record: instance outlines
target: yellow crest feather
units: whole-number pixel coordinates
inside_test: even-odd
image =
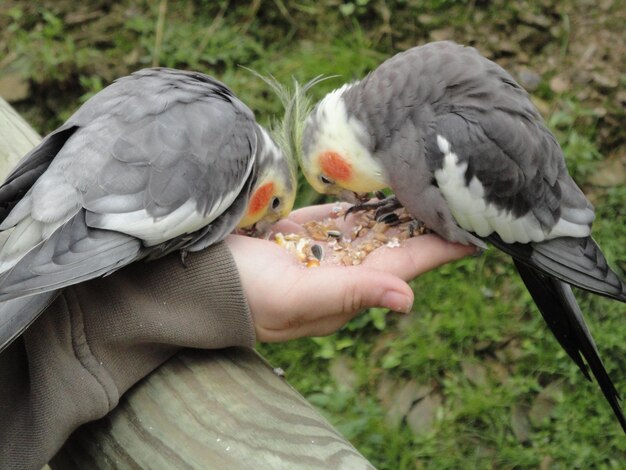
[[[325,77],[320,75],[302,85],[292,76],[293,85],[291,89],[281,83],[272,75],[264,76],[254,70],[241,66],[265,82],[274,92],[282,103],[284,110],[284,114],[281,120],[272,120],[269,131],[274,139],[284,152],[294,181],[297,179],[297,163],[301,157],[301,146],[305,120],[312,108],[311,100],[307,93],[312,87],[325,80],[336,77],[332,76]]]

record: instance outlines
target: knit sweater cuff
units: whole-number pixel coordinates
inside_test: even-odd
[[[212,349],[234,346],[253,346],[255,339],[253,323],[232,255],[223,242],[196,253],[189,253],[183,265],[179,255],[173,254],[156,261],[136,263],[107,278],[73,288],[74,300],[67,295],[71,310],[83,313],[86,343],[96,360],[104,366],[121,393],[167,359],[181,347]]]

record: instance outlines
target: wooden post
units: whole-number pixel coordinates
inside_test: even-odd
[[[4,99],[0,98],[0,181],[4,178],[13,167],[17,161],[31,149],[40,142],[41,138]]]
[[[281,377],[275,373],[256,352],[245,347],[218,351],[185,350],[159,368],[146,379],[129,391],[116,409],[102,420],[87,425],[78,430],[50,464],[53,469],[115,468],[230,469],[365,469],[373,467]]]
[[[104,418],[79,428],[50,463],[53,469],[111,468],[142,468],[270,469],[369,469],[373,466],[348,442],[300,395],[254,351],[245,347],[210,351],[188,350],[181,352],[127,392],[116,409]],[[40,138],[5,101],[0,98],[0,177],[4,177],[18,159],[39,142]]]

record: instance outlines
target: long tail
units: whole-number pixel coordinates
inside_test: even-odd
[[[587,378],[591,380],[584,359],[598,382],[603,393],[626,434],[626,419],[621,408],[619,395],[603,364],[593,338],[586,325],[579,307],[569,285],[553,277],[541,273],[518,260],[514,259],[515,266],[549,327],[561,345]]]
[[[626,285],[609,266],[601,250],[592,237],[580,238],[564,237],[528,244],[514,243],[510,244],[503,242],[499,236],[493,234],[485,238],[491,243],[517,260],[545,274],[582,289],[626,303]]]
[[[28,296],[9,300],[4,302],[0,302],[0,353],[16,338],[23,333],[54,300],[60,292],[60,289]]]

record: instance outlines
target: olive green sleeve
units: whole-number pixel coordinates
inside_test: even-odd
[[[197,253],[189,253],[184,267],[178,254],[173,254],[159,260],[135,263],[109,276],[66,289],[26,332],[0,355],[0,468],[41,468],[57,451],[72,431],[82,424],[103,416],[116,406],[121,395],[135,383],[169,358],[182,347],[213,349],[231,346],[253,346],[255,338],[253,325],[234,260],[223,242]]]

